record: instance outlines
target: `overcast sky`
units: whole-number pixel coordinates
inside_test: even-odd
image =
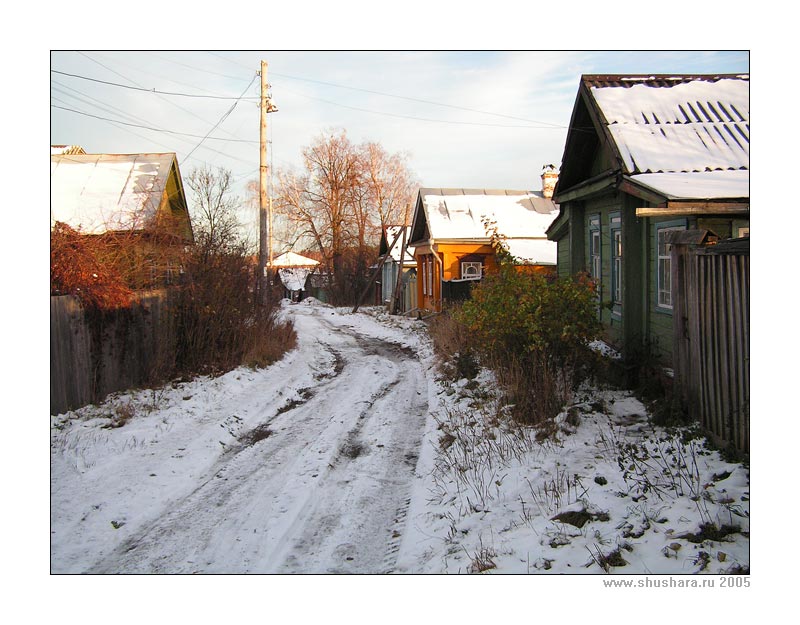
[[[52,51],[50,61],[51,144],[76,144],[93,153],[176,152],[183,177],[203,164],[229,169],[241,184],[257,179],[259,162],[259,68],[261,60],[268,62],[268,79],[278,112],[269,115],[270,159],[276,169],[299,165],[301,150],[323,132],[343,128],[353,142],[378,141],[389,151],[407,153],[411,169],[424,186],[526,189],[539,190],[543,164],[559,165],[581,73],[749,73],[749,52],[630,52],[489,52],[444,52],[158,51]]]

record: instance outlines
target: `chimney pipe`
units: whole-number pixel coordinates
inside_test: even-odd
[[[542,191],[545,198],[550,199],[553,197],[554,189],[559,176],[559,172],[553,164],[543,165],[543,170],[541,175],[542,183]]]

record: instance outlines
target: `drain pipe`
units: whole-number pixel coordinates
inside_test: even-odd
[[[439,267],[440,296],[439,300],[440,304],[440,308],[443,308],[443,299],[442,295],[443,287],[442,285],[443,281],[443,262],[434,248],[435,244],[435,240],[431,237],[428,242],[432,253]]]

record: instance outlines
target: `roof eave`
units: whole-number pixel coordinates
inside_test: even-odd
[[[603,192],[616,186],[617,182],[617,172],[608,170],[589,179],[583,181],[576,185],[564,190],[559,190],[557,195],[554,196],[553,201],[559,205],[563,203],[586,198]]]
[[[636,207],[636,217],[645,217],[681,216],[692,215],[720,215],[749,217],[749,198],[726,198],[719,200],[708,201],[700,200],[687,200],[671,201],[655,207]]]
[[[569,219],[566,217],[565,208],[561,208],[558,215],[551,224],[546,231],[547,240],[557,241],[564,237],[568,233],[569,225]]]

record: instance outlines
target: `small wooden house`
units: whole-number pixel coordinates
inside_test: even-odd
[[[462,299],[468,295],[470,287],[487,273],[496,270],[497,263],[491,237],[493,227],[503,237],[509,250],[518,262],[533,271],[555,272],[557,246],[546,238],[546,230],[557,214],[558,208],[544,192],[482,189],[444,189],[422,188],[418,192],[411,229],[409,245],[413,247],[417,265],[417,293],[419,309],[441,312],[444,301]]]
[[[118,262],[126,266],[122,271],[132,288],[149,288],[176,280],[180,269],[180,258],[185,246],[194,243],[192,227],[177,160],[175,153],[135,154],[87,154],[74,146],[51,147],[51,229],[59,222],[81,234],[102,242],[105,250],[118,250]]]
[[[672,367],[673,316],[676,287],[672,282],[670,242],[674,232],[692,229],[709,231],[719,239],[749,235],[749,75],[720,75],[610,76],[584,75],[579,84],[554,197],[561,210],[548,230],[548,237],[558,245],[558,275],[565,276],[587,271],[597,283],[599,303],[598,312],[606,332],[606,340],[631,362],[646,353],[656,357],[666,367]]]

